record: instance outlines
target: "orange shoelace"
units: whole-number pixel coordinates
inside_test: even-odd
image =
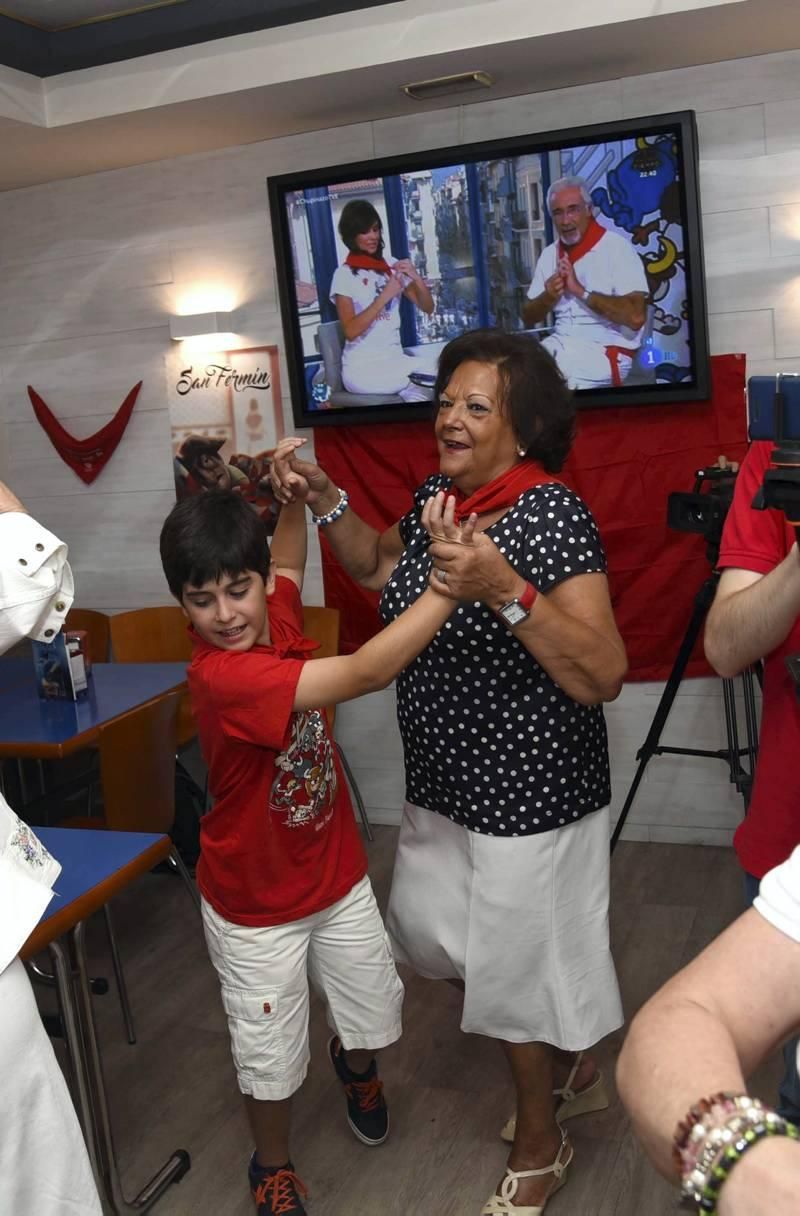
[[[286,1169],[280,1169],[274,1174],[266,1176],[253,1192],[253,1196],[257,1206],[269,1200],[276,1216],[283,1214],[290,1214],[297,1210],[295,1204],[296,1195],[292,1192],[299,1192],[302,1198],[307,1198],[308,1193],[306,1187],[293,1171]]]
[[[351,1082],[345,1086],[345,1092],[349,1098],[355,1097],[361,1110],[365,1112],[370,1112],[378,1109],[380,1099],[384,1083],[375,1077],[365,1082]]]

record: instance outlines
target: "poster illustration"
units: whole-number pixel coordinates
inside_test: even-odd
[[[187,344],[179,344],[167,362],[173,465],[177,498],[224,488],[241,494],[266,521],[270,535],[274,530],[279,508],[270,489],[269,472],[272,452],[284,432],[277,345],[226,351],[195,351]]]

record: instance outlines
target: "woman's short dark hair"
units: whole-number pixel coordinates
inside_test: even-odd
[[[447,344],[440,357],[434,392],[434,404],[438,402],[455,371],[464,362],[470,361],[497,366],[502,392],[500,407],[509,419],[515,435],[528,456],[540,462],[548,472],[555,473],[561,470],[573,443],[575,432],[575,408],[573,395],[555,361],[537,339],[529,335],[492,329],[468,331]]]
[[[178,502],[167,517],[162,527],[160,538],[160,550],[162,565],[171,593],[180,601],[187,586],[199,587],[210,581],[218,581],[225,575],[233,579],[247,570],[259,574],[266,583],[270,557],[265,521],[239,495],[228,491],[213,491],[191,496]]]
[[[342,240],[351,252],[359,252],[356,242],[357,237],[366,233],[377,223],[380,229],[380,237],[375,256],[379,259],[383,254],[384,246],[381,217],[375,207],[365,199],[353,199],[346,203],[341,213],[338,228]]]

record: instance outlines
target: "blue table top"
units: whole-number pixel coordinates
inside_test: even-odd
[[[39,922],[44,921],[131,862],[163,838],[162,834],[97,830],[36,827],[35,831],[38,838],[62,866],[62,872],[54,885],[54,896]]]
[[[0,754],[25,756],[26,748],[52,746],[56,755],[60,746],[78,740],[80,736],[148,701],[181,685],[186,679],[186,662],[154,663],[115,663],[95,664],[89,680],[88,693],[77,701],[40,699],[37,691],[32,660],[14,658],[0,661]],[[23,662],[27,669],[27,676],[22,669]]]

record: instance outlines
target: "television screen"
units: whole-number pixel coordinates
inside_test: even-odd
[[[271,178],[268,185],[295,423],[299,426],[428,417],[437,361],[444,344],[466,330],[486,326],[528,331],[552,353],[583,407],[701,400],[708,395],[708,351],[697,177],[697,145],[694,113],[683,112],[489,142]]]

